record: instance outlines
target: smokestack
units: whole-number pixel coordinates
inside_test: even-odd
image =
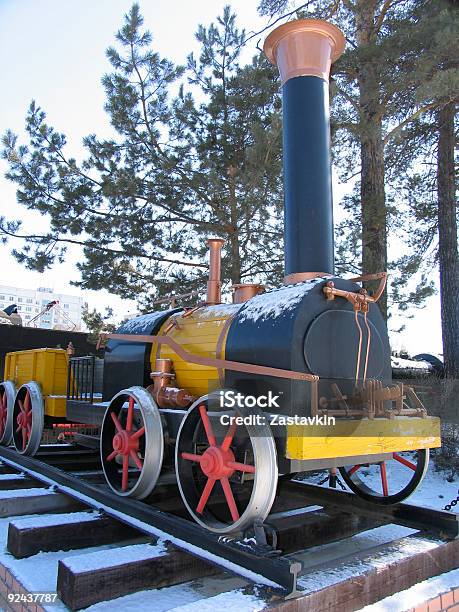
[[[322,273],[334,274],[333,221],[330,148],[329,102],[328,79],[331,65],[344,52],[345,38],[337,27],[325,21],[313,19],[304,19],[286,23],[272,31],[265,40],[264,51],[269,61],[278,67],[283,85],[283,134],[285,225],[285,282],[298,282]]]

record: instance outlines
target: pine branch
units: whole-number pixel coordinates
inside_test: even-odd
[[[439,101],[435,101],[420,108],[415,112],[401,122],[395,127],[387,133],[383,140],[383,144],[386,145],[388,141],[394,137],[398,133],[408,124],[414,121],[430,110],[437,108],[441,104]]]
[[[209,267],[205,264],[201,264],[193,262],[172,259],[165,257],[158,257],[151,255],[145,254],[139,251],[129,252],[119,250],[108,247],[89,241],[81,241],[69,238],[51,237],[44,235],[23,235],[8,231],[3,225],[0,225],[0,231],[8,236],[28,241],[37,244],[43,244],[46,239],[48,249],[58,243],[63,243],[72,244],[99,251],[121,256],[134,256],[140,259],[145,259],[162,263],[167,263],[191,267],[204,268]]]

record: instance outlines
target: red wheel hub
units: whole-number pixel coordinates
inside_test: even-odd
[[[228,478],[233,474],[235,470],[227,464],[230,462],[234,462],[235,458],[231,449],[225,451],[220,447],[216,447],[210,446],[203,454],[200,462],[200,466],[205,475],[209,478],[215,479]]]
[[[138,451],[139,447],[139,438],[135,439],[132,434],[123,429],[121,432],[117,432],[114,437],[112,443],[114,451],[121,455],[129,455],[131,451]]]
[[[140,438],[145,434],[145,426],[135,431],[132,431],[135,400],[130,395],[129,399],[126,423],[126,428],[123,428],[117,415],[113,412],[109,413],[117,431],[112,440],[113,451],[106,457],[106,461],[111,461],[118,456],[122,456],[122,478],[121,487],[122,491],[128,490],[129,468],[129,459],[133,461],[139,470],[143,470],[143,462],[138,455]]]

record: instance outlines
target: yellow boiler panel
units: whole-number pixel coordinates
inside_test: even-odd
[[[213,306],[203,306],[188,312],[172,315],[160,328],[158,335],[166,335],[182,346],[189,353],[200,356],[224,359],[226,339],[232,318],[240,310],[241,304],[220,304]],[[167,358],[172,360],[176,378],[173,385],[185,389],[194,396],[199,397],[223,386],[223,378],[224,372],[212,367],[193,364],[183,360],[168,345],[153,343],[151,353],[151,369],[155,372],[155,363],[157,358]]]

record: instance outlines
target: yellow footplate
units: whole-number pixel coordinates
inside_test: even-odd
[[[396,417],[392,419],[377,418],[373,419],[343,420],[336,420],[336,425],[287,425],[287,448],[286,457],[290,459],[303,460],[377,454],[440,447],[440,419],[436,417],[419,418],[415,417]]]

